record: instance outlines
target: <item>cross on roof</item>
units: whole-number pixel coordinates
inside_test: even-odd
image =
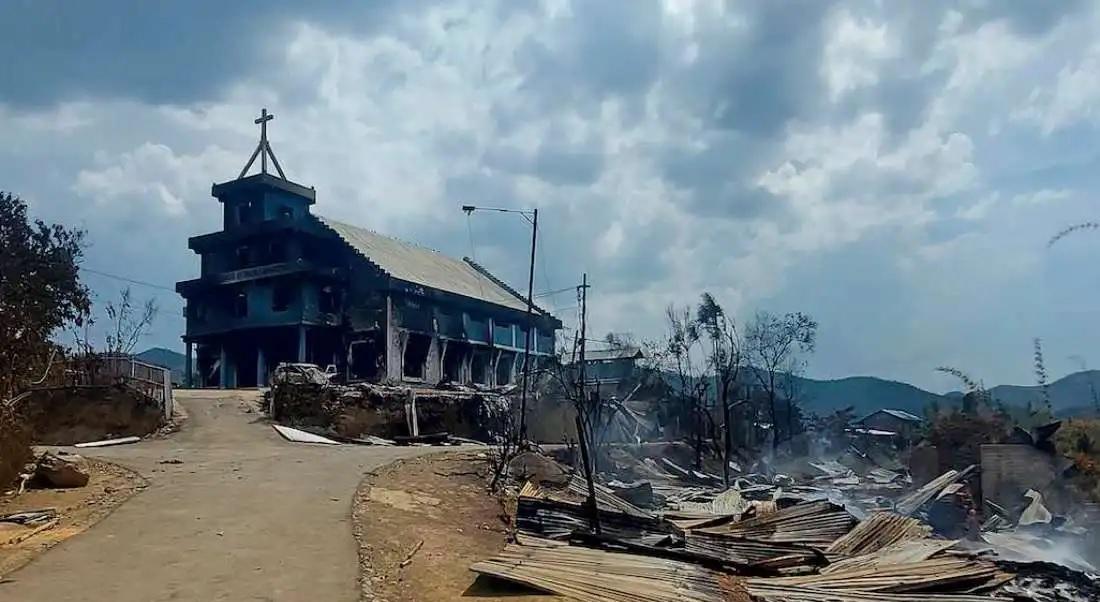
[[[259,143],[256,149],[239,175],[238,179],[243,178],[259,155],[261,158],[261,174],[267,174],[267,160],[269,156],[282,179],[286,180],[285,175],[273,152],[267,139],[267,122],[274,119],[274,115],[268,112],[265,106],[261,111],[261,115],[253,121],[254,123],[261,126],[261,134]]]

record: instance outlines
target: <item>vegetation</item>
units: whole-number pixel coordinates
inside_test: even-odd
[[[1063,422],[1055,437],[1056,448],[1059,453],[1072,459],[1074,463],[1075,475],[1072,480],[1074,486],[1083,494],[1100,503],[1100,419],[1072,419]]]
[[[814,352],[816,340],[817,323],[807,315],[800,312],[780,316],[765,312],[758,312],[748,328],[746,336],[749,362],[754,367],[750,370],[766,398],[774,431],[773,440],[773,449],[779,447],[781,428],[786,431],[786,439],[790,439],[797,432],[795,419],[798,394],[796,377],[804,371],[805,365],[803,354]],[[776,404],[781,398],[785,401],[785,421],[780,422]]]
[[[28,218],[26,203],[11,194],[0,195],[0,279],[0,400],[10,397],[31,382],[38,379],[60,348],[50,338],[67,324],[81,322],[88,314],[90,306],[88,289],[80,282],[78,270],[83,254],[84,232]]]
[[[666,309],[667,334],[660,340],[648,345],[652,369],[664,373],[682,410],[678,415],[695,452],[695,466],[700,467],[710,445],[724,466],[723,475],[728,479],[729,463],[738,451],[754,445],[757,428],[769,428],[773,449],[803,430],[802,415],[799,405],[803,395],[801,374],[805,366],[804,356],[814,350],[817,323],[804,313],[773,314],[759,311],[742,332],[734,318],[708,293],[703,293],[695,309],[671,306]]]

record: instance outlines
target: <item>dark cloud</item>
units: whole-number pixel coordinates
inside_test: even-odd
[[[773,136],[791,119],[802,116],[820,101],[824,91],[818,73],[824,36],[823,19],[830,7],[826,2],[807,1],[792,3],[767,2],[752,4],[745,16],[748,22],[731,54],[723,43],[716,48],[705,47],[700,50],[703,58],[695,68],[696,76],[713,78],[716,86],[710,100],[709,113],[715,126],[748,132],[760,136]]]
[[[536,151],[530,154],[511,146],[503,145],[494,146],[487,150],[482,159],[486,167],[508,174],[521,174],[535,176],[548,183],[561,186],[570,185],[587,185],[595,181],[602,171],[605,160],[604,154],[593,144],[568,144],[561,142],[558,136],[551,132],[541,141]]]
[[[573,7],[574,14],[553,25],[550,39],[533,40],[523,47],[517,58],[525,75],[525,90],[545,98],[549,102],[558,102],[573,97],[603,97],[607,95],[633,96],[647,89],[657,77],[660,64],[659,40],[661,7],[656,0],[610,0],[610,1],[577,3]]]
[[[725,131],[713,135],[703,150],[664,149],[661,162],[665,177],[678,188],[689,193],[689,210],[696,214],[730,219],[756,218],[765,216],[774,217],[785,207],[784,201],[752,183],[751,178],[773,160],[774,149],[772,144],[737,131]]]
[[[61,0],[8,0],[0,4],[0,23],[5,24],[0,50],[6,59],[0,62],[0,102],[23,106],[49,104],[62,100],[87,97],[134,98],[155,103],[184,103],[216,97],[227,83],[247,75],[259,76],[271,68],[288,35],[286,24],[297,19],[322,22],[334,30],[372,31],[385,26],[390,9],[403,4],[395,0],[357,2],[352,0],[306,3],[284,0],[269,0],[260,4],[214,0],[196,0],[185,2],[148,2],[144,0],[120,0],[116,2],[65,2]]]

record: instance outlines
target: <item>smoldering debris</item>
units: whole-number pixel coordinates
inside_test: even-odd
[[[540,473],[556,475],[551,481],[526,481],[517,492],[515,543],[498,556],[471,566],[476,573],[527,585],[578,600],[678,600],[691,591],[695,599],[747,599],[774,601],[978,602],[996,600],[1032,599],[1047,602],[1078,602],[1097,599],[1100,583],[1090,562],[1074,554],[1049,555],[1053,544],[1067,551],[1088,535],[1090,525],[1067,515],[1033,522],[1037,510],[1004,512],[1001,520],[985,528],[971,510],[981,503],[978,484],[980,465],[948,470],[916,487],[905,468],[851,467],[841,457],[821,460],[789,459],[748,465],[751,470],[731,474],[729,487],[714,484],[706,470],[684,469],[668,446],[609,446],[600,462],[594,507],[589,501],[584,479],[565,464],[547,470],[550,459],[524,461],[542,466]],[[960,505],[960,537],[945,537],[929,521],[938,516],[940,505]],[[1025,509],[1042,499],[1037,493],[1026,497]],[[1045,552],[1048,562],[1035,562]]]

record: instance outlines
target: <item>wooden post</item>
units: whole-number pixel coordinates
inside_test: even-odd
[[[405,408],[407,424],[410,437],[419,437],[418,419],[416,405],[416,393],[412,388],[406,390],[406,397]]]
[[[170,370],[165,369],[161,371],[163,379],[163,407],[165,420],[169,421],[172,419],[174,407],[174,401]]]
[[[587,442],[587,436],[581,416],[578,414],[576,417],[576,426],[582,457],[582,462],[588,487],[588,503],[593,530],[598,536],[601,532],[598,505],[595,488],[594,478],[590,461],[589,450]]]

